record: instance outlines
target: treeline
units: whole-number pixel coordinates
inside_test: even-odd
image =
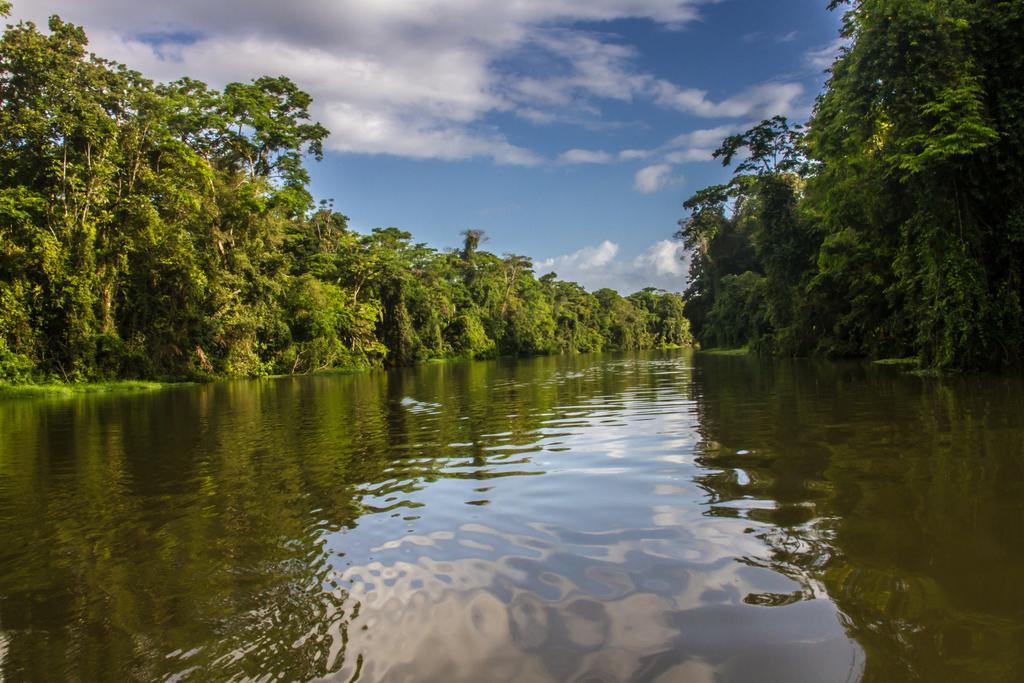
[[[246,376],[408,363],[426,359],[647,348],[691,343],[681,296],[649,289],[625,298],[607,288],[591,294],[550,274],[536,279],[529,258],[479,251],[482,233],[467,230],[462,250],[441,253],[413,241],[410,234],[392,227],[367,235],[348,230],[346,218],[327,202],[313,205],[305,156],[320,157],[327,130],[309,119],[310,98],[285,77],[230,84],[219,92],[191,79],[160,85],[123,66],[87,53],[84,30],[54,17],[46,34],[27,21],[8,27],[0,40],[0,379],[9,381]]]
[[[805,129],[777,117],[724,141],[716,154],[727,166],[737,162],[732,182],[700,190],[683,205],[689,212],[678,232],[694,253],[687,307],[695,335],[704,346],[743,346],[774,354],[920,358],[926,365],[943,368],[996,368],[1021,365],[1024,341],[1024,4],[1018,0],[831,0],[830,9],[845,5],[842,34],[849,42],[832,68],[828,82]]]

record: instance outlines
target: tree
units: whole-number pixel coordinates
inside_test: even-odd
[[[127,68],[88,54],[85,31],[54,16],[45,34],[28,21],[9,27],[0,39],[0,340],[0,379],[23,381],[57,377],[69,381],[130,377],[191,378],[309,372],[327,368],[411,363],[430,358],[588,350],[614,345],[598,330],[598,299],[572,283],[537,282],[528,257],[482,252],[483,231],[466,230],[461,252],[438,254],[398,228],[377,228],[369,234],[355,233],[329,200],[313,205],[305,159],[320,159],[327,130],[309,119],[310,97],[286,77],[264,77],[216,90],[189,78],[158,85]],[[652,344],[655,333],[632,328],[620,335],[629,349]]]
[[[733,181],[701,190],[684,204],[690,215],[680,223],[680,234],[693,253],[687,309],[701,342],[736,343],[743,330],[760,338],[747,340],[763,350],[786,354],[915,355],[934,367],[988,368],[1019,364],[1024,350],[1024,272],[1024,145],[1021,130],[1024,99],[1023,50],[1019,36],[1024,20],[1024,5],[1010,2],[975,3],[964,0],[867,0],[836,2],[829,7],[844,8],[842,35],[848,43],[830,70],[830,79],[805,130],[776,115],[743,133],[726,138],[716,154],[726,165],[736,162]],[[764,314],[748,315],[755,300],[764,303]]]

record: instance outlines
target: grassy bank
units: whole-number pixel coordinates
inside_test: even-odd
[[[718,348],[700,349],[699,352],[707,355],[730,356],[747,356],[750,352],[749,347],[745,346],[744,347],[734,348]]]
[[[176,386],[176,384],[146,381],[129,380],[98,383],[65,383],[17,384],[0,383],[0,398],[65,397],[87,394],[114,393],[133,393],[156,390],[170,386]]]
[[[872,365],[896,368],[903,373],[924,378],[931,378],[946,377],[960,373],[956,370],[948,369],[942,370],[934,368],[924,367],[919,358],[887,358],[872,361]]]
[[[914,369],[920,367],[921,364],[919,358],[885,358],[871,361],[874,365],[885,366],[891,366],[900,367],[908,369]]]

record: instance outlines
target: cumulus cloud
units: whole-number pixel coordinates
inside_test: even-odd
[[[685,249],[680,242],[669,240],[661,240],[650,247],[633,261],[633,267],[651,272],[657,277],[681,277],[687,273],[687,265],[684,259]]]
[[[314,115],[333,131],[327,146],[340,151],[450,159],[488,156],[503,164],[535,164],[541,160],[536,153],[515,144],[485,122],[488,114],[509,110],[538,123],[553,117],[546,107],[566,105],[578,96],[627,99],[650,78],[639,73],[624,79],[635,55],[632,48],[612,42],[608,37],[568,28],[580,22],[601,22],[638,17],[676,28],[695,19],[702,0],[527,0],[518,3],[483,0],[312,0],[286,4],[275,0],[178,0],[174,2],[107,0],[38,0],[15,7],[20,16],[42,22],[53,12],[88,28],[95,52],[129,64],[160,81],[188,74],[217,86],[266,74],[287,74],[315,97]],[[544,66],[563,65],[559,77],[535,82],[502,68],[501,60],[529,49],[545,58]]]
[[[605,287],[614,289],[625,295],[648,287],[654,287],[671,291],[682,291],[686,285],[687,264],[684,247],[680,242],[665,239],[657,242],[632,259],[619,257],[620,249],[616,243],[606,240],[595,246],[586,246],[570,254],[549,258],[535,263],[537,274],[556,272],[561,278],[577,282],[591,291]]]
[[[326,144],[336,151],[446,159],[487,157],[504,164],[531,165],[544,161],[537,153],[510,139],[492,123],[494,113],[510,113],[535,124],[599,122],[601,100],[629,101],[639,98],[702,117],[744,117],[788,112],[803,92],[798,83],[765,84],[716,101],[703,91],[681,87],[638,69],[637,50],[607,33],[579,28],[622,19],[646,19],[675,30],[696,19],[700,6],[716,0],[521,0],[513,3],[488,0],[300,0],[292,4],[273,0],[134,0],[34,0],[15,4],[18,16],[42,22],[53,12],[87,27],[95,52],[127,64],[159,80],[172,80],[187,74],[217,86],[262,75],[286,74],[315,97],[313,115],[333,132]],[[597,153],[585,160],[581,150],[571,150],[564,163],[605,161]]]
[[[636,172],[634,179],[634,189],[645,194],[649,194],[654,193],[680,183],[681,179],[674,177],[672,173],[673,168],[670,164],[664,163],[647,166]]]
[[[606,240],[596,246],[587,246],[571,254],[545,259],[535,264],[537,272],[549,272],[553,270],[557,272],[567,272],[581,273],[604,267],[614,259],[618,253],[619,247],[616,243]]]

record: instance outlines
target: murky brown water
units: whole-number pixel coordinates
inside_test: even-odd
[[[431,365],[405,371],[207,385],[134,396],[0,402],[0,676],[13,680],[302,680],[322,677],[342,681],[1014,681],[1024,679],[1024,383],[1018,378],[921,379],[863,365],[786,363],[670,352]]]

